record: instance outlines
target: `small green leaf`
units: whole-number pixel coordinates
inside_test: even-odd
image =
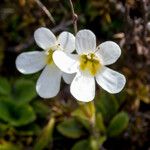
[[[0,150],[20,150],[22,149],[17,146],[9,142],[3,141],[4,140],[0,140]]]
[[[76,116],[89,121],[91,120],[92,121],[94,119],[95,115],[95,107],[94,102],[89,102],[87,103],[83,103],[85,104],[81,103],[79,107],[79,108],[76,109],[72,114],[72,116]]]
[[[98,128],[100,132],[105,132],[106,131],[106,127],[105,127],[102,114],[100,112],[96,114],[96,124],[97,130]]]
[[[115,96],[107,93],[103,91],[97,99],[96,97],[96,101],[97,111],[102,113],[103,117],[105,120],[106,121],[108,121],[116,114],[119,107],[118,103]]]
[[[50,112],[51,110],[48,105],[44,104],[43,101],[39,100],[37,100],[33,102],[32,105],[36,113],[36,115],[37,113],[39,117],[45,118],[45,116],[47,116]]]
[[[81,122],[84,126],[84,127],[88,129],[90,128],[90,124],[94,122],[95,120],[95,106],[93,101],[91,102],[85,103],[81,103],[79,107],[74,111],[72,112],[72,116],[76,117],[79,122]]]
[[[1,119],[6,122],[7,122],[12,125],[15,126],[20,126],[25,125],[29,123],[30,123],[35,120],[36,117],[34,112],[31,106],[27,105],[29,104],[23,105],[15,105],[17,104],[12,101],[14,100],[7,101],[9,100],[1,99],[0,102],[0,119]]]
[[[116,136],[123,132],[127,127],[129,122],[129,118],[127,114],[128,113],[122,112],[121,112],[117,114],[111,121],[108,128],[108,135],[112,137],[112,136]]]
[[[106,138],[105,136],[97,137],[95,137],[91,136],[89,140],[90,145],[91,149],[92,150],[99,150],[101,145],[105,142]]]
[[[36,97],[35,85],[33,81],[25,79],[21,79],[17,80],[14,86],[13,96],[15,100],[16,100],[18,104],[24,104],[29,102],[34,98]]]
[[[7,79],[3,77],[0,77],[0,94],[3,95],[9,95],[11,91],[11,86]]]
[[[103,137],[94,138],[96,137],[91,137],[88,139],[81,140],[74,145],[71,150],[85,150],[83,149],[90,150],[99,150],[101,145],[105,142],[106,138],[105,136],[101,136]]]
[[[82,126],[86,128],[84,129],[90,130],[91,128],[91,124],[88,120],[78,117],[76,117],[76,118],[79,123],[80,124],[84,125]]]
[[[36,150],[44,150],[47,145],[52,141],[52,135],[55,123],[55,118],[52,117],[52,119],[51,117],[48,123],[45,127],[37,140],[33,149]]]
[[[78,142],[73,146],[71,150],[84,150],[86,147],[86,150],[92,150],[90,146],[89,140],[87,138],[86,140],[82,140]]]
[[[65,136],[71,138],[77,138],[81,137],[84,133],[79,123],[73,118],[66,120],[61,123],[57,126],[58,131]]]

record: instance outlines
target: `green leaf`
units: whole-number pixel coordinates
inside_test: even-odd
[[[17,80],[14,86],[13,96],[15,100],[16,100],[18,104],[24,104],[29,102],[34,98],[36,97],[35,85],[33,81],[25,79],[21,79]]]
[[[118,103],[114,95],[109,94],[103,91],[104,92],[101,92],[99,97],[95,99],[97,100],[96,101],[97,111],[102,113],[103,117],[105,120],[105,121],[109,121],[117,112],[119,107]]]
[[[85,150],[83,149],[90,150],[99,150],[100,146],[105,142],[106,138],[105,136],[100,136],[102,137],[94,138],[96,137],[91,137],[88,139],[81,140],[75,144],[74,145],[71,150]]]
[[[0,150],[21,150],[19,147],[9,142],[8,142],[1,140],[0,141]]]
[[[92,102],[84,103],[80,103],[80,106],[74,111],[73,111],[71,115],[77,118],[78,121],[83,124],[85,128],[89,129],[90,128],[90,124],[94,122],[95,118],[95,106],[93,100]]]
[[[72,114],[72,116],[76,116],[86,120],[93,121],[93,120],[95,116],[95,107],[94,102],[87,102],[89,103],[84,103],[80,104],[79,108],[76,109]]]
[[[112,136],[116,136],[123,132],[127,127],[129,122],[129,118],[127,114],[128,113],[122,112],[121,112],[117,114],[111,121],[108,127],[108,135],[112,137]]]
[[[47,145],[52,141],[52,135],[55,123],[55,118],[52,117],[52,119],[51,117],[48,123],[45,127],[37,140],[33,149],[34,150],[44,150]]]
[[[102,114],[100,112],[96,114],[96,128],[99,129],[100,132],[105,132],[106,131],[106,127],[105,127]]]
[[[84,125],[82,126],[86,128],[84,129],[91,130],[91,125],[89,121],[85,119],[78,117],[76,117],[76,118],[79,123],[80,124]]]
[[[99,150],[101,145],[106,141],[106,136],[95,137],[91,136],[89,140],[90,145],[91,149],[92,150]]]
[[[48,105],[44,104],[43,101],[39,100],[35,101],[32,103],[32,105],[33,107],[36,113],[36,115],[37,113],[39,117],[45,118],[45,116],[47,116],[50,112],[51,110]]]
[[[14,126],[20,126],[28,124],[34,121],[36,117],[34,112],[31,106],[27,105],[29,104],[23,105],[15,105],[17,104],[13,102],[13,100],[8,101],[8,100],[1,99],[0,104],[0,119],[2,119],[4,121],[9,123],[10,124]]]
[[[11,91],[11,86],[7,79],[3,77],[0,77],[0,94],[3,95],[9,95]]]
[[[66,120],[61,123],[57,126],[58,131],[65,136],[71,138],[77,138],[81,137],[84,133],[79,123],[73,118]]]
[[[73,146],[71,150],[84,150],[86,147],[86,150],[91,150],[91,149],[90,145],[89,140],[85,139],[87,140],[82,140],[78,142]]]

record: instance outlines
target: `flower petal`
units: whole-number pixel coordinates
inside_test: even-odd
[[[65,53],[62,51],[57,50],[57,52],[56,50],[53,54],[53,59],[55,63],[60,69],[61,70],[66,73],[72,74],[73,73],[77,72],[78,68],[78,55],[74,54],[69,54]]]
[[[62,73],[62,76],[65,82],[65,83],[70,84],[75,76],[75,74],[72,74]]]
[[[38,46],[45,50],[47,50],[51,47],[56,44],[56,38],[54,34],[48,29],[43,27],[39,28],[34,32],[34,37],[36,42]]]
[[[45,60],[46,56],[44,52],[36,51],[32,51],[34,52],[26,52],[22,53],[17,57],[16,62],[16,66],[19,71],[24,74],[29,74],[34,73],[42,69],[46,64]]]
[[[70,91],[71,89],[71,93],[77,100],[81,101],[86,102],[93,100],[95,96],[95,81],[94,77],[91,76],[82,72],[78,72],[73,80],[71,84]]]
[[[126,81],[125,76],[113,70],[106,67],[103,67],[103,68],[99,74],[97,74],[96,79],[97,83],[105,90],[110,93],[115,94],[113,93],[117,93],[121,91],[125,85]]]
[[[117,61],[117,60],[120,56],[121,54],[121,50],[119,46],[119,44],[118,46],[115,42],[109,41],[107,41],[103,43],[98,46],[97,49],[99,49],[96,53],[100,58],[102,61],[103,65],[109,65]]]
[[[58,42],[62,48],[63,48],[65,52],[70,53],[72,53],[75,49],[75,39],[74,35],[68,32],[62,32],[58,37]]]
[[[77,33],[76,38],[75,44],[78,55],[79,54],[93,52],[94,52],[94,51],[96,47],[96,39],[95,35],[92,31],[88,30],[81,30]]]
[[[37,93],[43,98],[51,98],[57,95],[60,89],[61,75],[62,72],[54,65],[47,65],[40,76],[37,82],[36,87]]]

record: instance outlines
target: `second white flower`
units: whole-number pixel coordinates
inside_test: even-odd
[[[58,51],[54,52],[53,57],[53,59],[56,65],[64,72],[72,74],[72,73],[76,73],[76,75],[71,84],[70,90],[72,94],[76,99],[80,101],[87,102],[93,100],[95,96],[95,78],[97,82],[102,88],[110,93],[116,93],[120,92],[123,88],[126,82],[125,76],[121,74],[105,66],[105,65],[109,65],[112,64],[117,61],[121,54],[121,50],[119,46],[115,43],[111,41],[107,41],[101,44],[97,47],[96,46],[96,38],[94,34],[94,33],[89,30],[82,30],[78,32],[76,36],[75,43],[76,50],[78,54],[67,54],[62,51]]]

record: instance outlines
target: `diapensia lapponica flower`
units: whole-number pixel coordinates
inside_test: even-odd
[[[70,74],[75,73],[76,73],[76,75],[73,80],[70,87],[70,91],[73,96],[78,100],[80,101],[87,102],[93,100],[95,96],[95,79],[97,82],[102,88],[110,93],[116,93],[120,92],[123,88],[125,84],[126,81],[125,76],[105,66],[112,64],[117,61],[121,54],[121,50],[119,46],[115,43],[111,41],[107,41],[101,44],[97,47],[96,46],[96,38],[94,34],[94,33],[89,30],[81,30],[76,34],[75,41],[75,47],[78,54],[67,54],[62,51],[58,51],[54,52],[53,57],[53,59],[56,65],[63,71]]]
[[[30,74],[35,73],[43,69],[43,70],[37,82],[36,86],[36,90],[39,95],[44,98],[49,98],[53,97],[57,95],[60,89],[61,76],[62,76],[65,82],[69,84],[72,80],[72,75],[64,73],[55,65],[52,55],[53,55],[54,51],[60,50],[66,53],[72,53],[75,49],[75,39],[74,35],[68,32],[63,32],[56,38],[54,34],[48,29],[43,27],[42,27],[38,29],[37,29],[34,34],[34,38],[38,46],[44,50],[44,51],[23,52],[17,57],[16,62],[16,66],[19,71],[24,74]]]

